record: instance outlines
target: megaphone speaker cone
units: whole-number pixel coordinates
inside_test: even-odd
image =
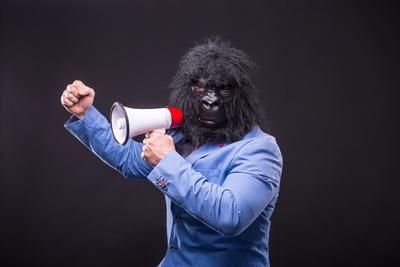
[[[115,102],[112,106],[110,114],[112,131],[114,137],[117,142],[122,145],[126,144],[129,138],[129,121],[127,113],[124,106],[119,102]]]

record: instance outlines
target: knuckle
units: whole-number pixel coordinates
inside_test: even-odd
[[[73,85],[78,86],[84,84],[79,80],[74,80]]]

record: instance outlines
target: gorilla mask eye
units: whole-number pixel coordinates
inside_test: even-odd
[[[225,87],[220,90],[220,94],[224,97],[228,97],[232,95],[233,93],[233,92],[232,88],[229,87]]]
[[[200,95],[204,93],[206,91],[204,83],[203,83],[199,81],[198,81],[194,83],[193,82],[192,88],[191,86],[192,92],[196,95]]]

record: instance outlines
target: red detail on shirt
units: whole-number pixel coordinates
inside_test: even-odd
[[[221,147],[224,147],[225,144],[220,144],[217,146]]]
[[[172,121],[170,128],[174,128],[178,126],[182,123],[183,119],[183,114],[180,109],[168,106],[165,107],[170,111],[171,115]]]

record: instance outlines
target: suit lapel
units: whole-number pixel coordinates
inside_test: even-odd
[[[193,165],[194,164],[200,159],[206,157],[211,154],[215,152],[219,149],[226,144],[222,144],[210,143],[211,144],[206,144],[192,151],[185,159]],[[173,137],[174,142],[176,146],[182,145],[183,141],[183,135],[181,132],[172,130],[169,134]]]
[[[193,151],[186,159],[188,161],[193,165],[200,159],[201,159],[208,156],[209,155],[215,153],[221,147],[217,144],[213,143],[209,144],[206,144]]]

